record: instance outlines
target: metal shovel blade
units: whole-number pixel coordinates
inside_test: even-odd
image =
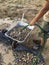
[[[35,26],[31,26],[29,24],[25,22],[20,21],[19,23],[18,21],[18,25],[22,26],[27,26],[27,27],[28,28],[32,30],[33,30]],[[26,25],[28,25],[30,26],[28,26]]]

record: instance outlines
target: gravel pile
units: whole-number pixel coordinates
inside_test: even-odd
[[[27,28],[23,30],[24,27],[20,26],[16,27],[9,32],[9,36],[17,40],[22,41],[24,40],[27,35],[27,34],[31,31]]]

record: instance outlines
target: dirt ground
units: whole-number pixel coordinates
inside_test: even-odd
[[[27,19],[28,23],[33,19],[38,12],[42,7],[42,5],[44,1],[44,0],[39,1],[41,0],[31,0],[33,1],[29,4],[30,3],[26,4],[24,2],[23,6],[22,3],[18,3],[14,0],[15,1],[11,0],[6,1],[8,0],[6,0],[2,1],[4,0],[0,0],[0,30],[7,28],[8,29],[14,25],[18,19],[19,18],[23,17],[22,16],[22,12],[24,12],[24,8],[22,6],[28,7],[29,8],[26,12],[24,18]],[[33,54],[28,53],[24,52],[21,52],[13,51],[11,46],[8,44],[6,44],[1,41],[0,42],[0,65],[31,65],[32,63],[33,58]],[[42,52],[44,59],[45,57],[45,63],[46,61],[45,65],[49,65],[49,39],[48,39],[45,46],[43,53]],[[38,33],[37,31],[39,31],[35,29],[34,32],[35,34],[34,35]],[[39,24],[42,24],[42,19],[40,19],[39,22]],[[19,7],[16,5],[21,4],[21,8],[19,5]],[[32,2],[33,2],[33,3],[32,4]],[[35,37],[34,36],[34,38],[35,38]],[[40,65],[40,64],[39,63],[39,65]]]

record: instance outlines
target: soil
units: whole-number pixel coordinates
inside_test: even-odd
[[[17,23],[15,21],[17,21],[17,18],[21,18],[22,17],[22,13],[24,11],[23,6],[28,7],[29,9],[27,11],[24,18],[26,18],[28,20],[28,24],[35,16],[42,7],[42,3],[44,2],[44,0],[40,1],[39,0],[33,0],[32,2],[28,2],[32,4],[27,4],[27,3],[25,3],[23,5],[20,5],[19,7],[17,6],[18,4],[22,4],[22,3],[16,3],[16,1],[15,0],[4,0],[4,1],[3,0],[0,0],[0,22],[1,24],[0,24],[0,30],[5,29],[6,28],[9,29],[11,26],[12,23]],[[32,64],[32,60],[33,60],[33,54],[27,53],[23,51],[23,52],[17,52],[17,51],[13,51],[12,48],[9,44],[6,44],[0,41],[0,65],[31,65]],[[39,29],[38,28],[35,28],[33,32],[27,39],[26,42],[27,42],[28,39],[30,43],[28,43],[26,44],[26,43],[24,43],[25,45],[30,47],[33,46],[34,43],[32,41],[34,37],[34,39],[40,39],[37,37],[38,36]],[[45,62],[46,62],[45,65],[49,65],[49,39],[47,40],[46,44],[42,54],[45,59]],[[7,18],[10,17],[10,20],[7,20],[9,23],[4,24],[4,20],[5,20],[5,18]],[[43,20],[41,19],[39,20],[39,24],[41,25]],[[11,23],[10,21],[14,20],[14,22]],[[1,21],[1,19],[4,19]],[[40,63],[39,65],[41,65]],[[20,6],[22,6],[20,7]],[[30,8],[31,8],[31,9]],[[13,26],[13,25],[12,25]],[[33,35],[32,35],[33,34]],[[32,44],[31,43],[32,43]]]

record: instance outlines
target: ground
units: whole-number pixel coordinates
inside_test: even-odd
[[[4,1],[3,0],[0,0],[0,29],[3,29],[6,28],[9,29],[9,27],[11,24],[9,24],[9,23],[12,23],[13,24],[14,23],[13,21],[16,21],[17,18],[21,18],[22,17],[22,12],[24,12],[24,8],[23,8],[25,6],[25,7],[29,8],[27,11],[25,9],[26,12],[24,18],[26,18],[28,20],[28,24],[34,17],[42,7],[43,5],[42,4],[43,4],[44,0],[42,0],[40,1],[40,0],[33,0],[30,3],[28,2],[28,3],[24,3],[23,5],[22,2],[21,3],[19,2],[17,3],[16,0],[13,1],[13,0],[11,0],[9,1],[9,0],[7,1],[7,0],[4,0]],[[0,65],[31,65],[32,64],[33,54],[27,53],[26,52],[17,52],[17,51],[13,51],[11,46],[0,41]],[[45,48],[42,54],[43,54],[43,57],[45,58],[46,65],[49,65],[49,44],[48,44],[49,43],[49,39],[47,41],[45,46]],[[39,20],[39,24],[41,24],[42,21],[43,21],[42,19]],[[6,21],[7,22],[9,21],[9,23],[8,23],[7,25],[6,24],[3,24]],[[38,30],[34,30],[35,33],[39,33],[37,32]],[[21,4],[21,8],[20,5],[18,6],[18,4]],[[10,19],[9,18],[10,17]],[[1,24],[1,23],[3,23]],[[6,20],[5,20],[6,19]],[[12,22],[11,21],[12,21]],[[16,23],[16,22],[15,22]],[[3,24],[3,25],[2,24]],[[9,24],[9,25],[8,24]]]

